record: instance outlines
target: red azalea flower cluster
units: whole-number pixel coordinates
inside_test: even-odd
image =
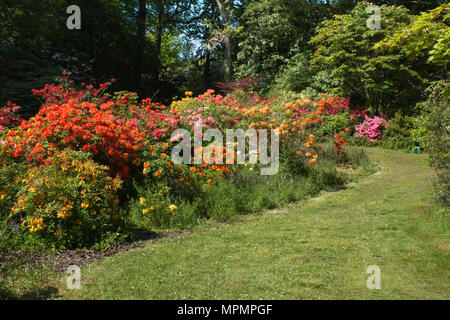
[[[338,96],[333,96],[335,97],[330,97],[321,99],[317,104],[318,105],[320,114],[326,114],[333,115],[338,114],[344,112],[350,112],[354,117],[356,116],[364,118],[368,115],[368,110],[362,107],[351,104],[349,99]]]
[[[108,82],[100,84],[98,88],[96,88],[91,84],[87,85],[84,83],[80,83],[85,89],[78,90],[72,86],[74,80],[69,80],[67,73],[63,72],[63,76],[59,80],[59,84],[46,84],[42,90],[32,89],[33,94],[41,97],[43,101],[43,105],[47,105],[67,103],[71,99],[76,99],[79,101],[90,101],[98,97],[102,102],[106,102],[109,98],[101,95],[116,79],[112,79]]]
[[[335,134],[334,136],[335,138],[335,142],[333,143],[336,148],[336,152],[339,154],[340,153],[344,155],[345,153],[346,152],[342,150],[342,145],[348,146],[348,142],[347,142],[341,138],[341,137],[345,135],[345,133],[350,131],[350,128],[345,128],[345,132],[344,131],[340,132],[339,134]]]
[[[320,110],[324,113],[332,115],[347,111],[351,108],[351,105],[349,99],[344,98],[337,96],[334,97],[324,98],[320,100],[317,104]]]
[[[76,99],[70,99],[67,103],[43,106],[36,116],[21,124],[19,133],[20,137],[17,141],[12,155],[19,158],[23,153],[28,161],[45,162],[55,148],[61,150],[68,148],[94,153],[100,161],[108,163],[113,173],[121,175],[124,179],[128,179],[130,168],[129,163],[136,158],[141,143],[144,139],[145,133],[140,129],[135,121],[129,120],[125,121],[118,118],[111,112],[114,107],[113,102],[101,103],[81,102]]]

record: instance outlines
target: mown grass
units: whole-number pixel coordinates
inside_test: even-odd
[[[82,290],[67,290],[64,279],[53,283],[60,290],[56,298],[97,299],[449,299],[450,242],[448,229],[441,228],[433,221],[430,209],[433,172],[422,161],[424,155],[413,155],[395,151],[372,149],[367,152],[381,167],[380,171],[358,183],[351,183],[345,190],[325,193],[309,201],[292,203],[279,210],[271,211],[259,216],[252,215],[240,220],[219,224],[213,221],[197,226],[194,231],[179,238],[150,242],[143,248],[118,254],[82,268]],[[369,265],[378,265],[381,270],[381,290],[369,290],[366,285],[367,276],[366,270]]]
[[[211,189],[205,188],[190,201],[180,198],[178,210],[169,216],[162,215],[155,225],[155,219],[146,219],[149,215],[142,215],[139,199],[135,200],[130,220],[125,235],[141,237],[158,232],[163,233],[167,231],[176,232],[188,230],[210,219],[215,222],[232,221],[249,214],[259,215],[267,209],[277,208],[289,203],[315,196],[322,190],[340,188],[347,182],[350,177],[355,178],[357,173],[364,174],[373,169],[370,162],[362,151],[357,148],[349,147],[346,157],[337,157],[333,146],[325,146],[320,154],[321,160],[319,165],[310,165],[304,162],[298,157],[283,159],[278,174],[269,176],[263,176],[252,166],[242,166],[226,179],[217,181]],[[17,232],[15,228],[10,228],[4,232],[0,231],[0,289],[0,297],[7,298],[19,298],[25,296],[31,297],[35,291],[37,299],[43,295],[35,289],[49,280],[50,276],[45,279],[43,275],[50,274],[47,272],[39,273],[39,268],[32,267],[28,272],[23,267],[30,268],[29,263],[34,261],[22,261],[21,254],[12,252],[13,248],[27,251],[25,260],[33,260],[38,255],[53,252],[52,248],[26,239],[27,234],[23,235]],[[100,250],[104,248],[119,246],[120,242],[115,233],[94,245],[91,249]],[[48,270],[53,261],[48,261],[48,266],[42,266],[38,263],[32,264]]]
[[[58,291],[51,283],[60,276],[54,269],[48,266],[35,266],[27,268],[15,268],[13,263],[7,271],[9,273],[4,277],[0,277],[0,300],[13,299],[35,300],[37,299],[42,300],[47,299],[56,295]]]

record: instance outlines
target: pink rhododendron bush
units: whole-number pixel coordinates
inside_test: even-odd
[[[374,142],[382,139],[382,134],[384,130],[388,128],[388,123],[386,114],[379,116],[375,116],[374,118],[366,117],[363,123],[355,126],[356,133],[356,137],[363,138],[369,141]]]

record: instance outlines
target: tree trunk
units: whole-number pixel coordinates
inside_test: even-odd
[[[146,5],[146,0],[139,0],[139,8],[137,16],[137,42],[136,57],[134,74],[135,82],[135,87],[137,92],[140,93],[142,89],[142,76],[143,62],[145,47],[146,25],[147,12]]]
[[[231,26],[231,0],[216,0],[225,30],[225,34],[223,35],[224,57],[224,68],[226,81],[231,81],[232,77],[231,58],[231,37],[229,33]]]
[[[205,57],[205,61],[204,68],[203,73],[204,71],[204,85],[207,90],[211,85],[210,80],[210,51],[208,50],[206,50]]]
[[[225,75],[226,81],[231,81],[233,76],[232,72],[231,59],[231,38],[227,35],[225,35],[223,43],[224,47],[224,61]]]
[[[155,46],[156,62],[154,74],[155,81],[159,81],[161,71],[162,67],[161,62],[161,56],[160,58],[161,52],[162,41],[163,25],[163,20],[162,22],[163,17],[163,13],[161,10],[158,15],[157,28],[156,33]]]

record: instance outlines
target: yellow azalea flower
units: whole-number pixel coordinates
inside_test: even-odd
[[[178,210],[178,207],[176,205],[172,204],[169,206],[169,210],[173,212],[174,211]]]
[[[140,197],[139,201],[141,205],[145,205],[146,201],[146,198],[142,197]]]

